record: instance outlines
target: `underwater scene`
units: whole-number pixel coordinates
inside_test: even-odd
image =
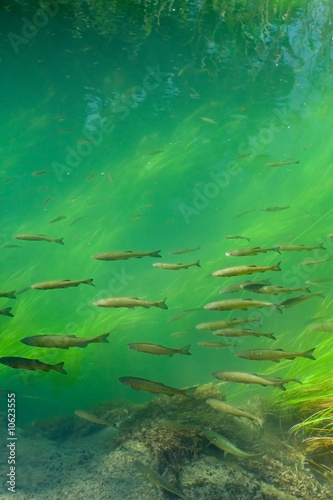
[[[2,0],[0,7],[0,60],[2,104],[0,118],[0,241],[1,263],[0,300],[1,345],[0,358],[1,498],[23,500],[148,500],[181,498],[189,500],[333,500],[333,146],[333,3],[329,0],[40,0]]]

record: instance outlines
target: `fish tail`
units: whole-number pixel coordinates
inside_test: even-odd
[[[250,238],[245,238],[246,240],[250,242]]]
[[[150,256],[152,257],[156,257],[161,258],[162,256],[160,254],[161,250],[157,250],[153,252],[151,252]]]
[[[10,312],[12,308],[13,307],[9,307],[4,309],[1,311],[1,314],[11,317],[14,317],[12,313]]]
[[[309,293],[311,293],[310,287],[306,287],[306,291]]]
[[[189,350],[191,346],[192,345],[186,345],[186,346],[180,349],[179,352],[181,354],[187,355],[191,355],[191,352],[190,354]]]
[[[294,162],[297,164],[300,164],[300,161],[298,160]]]
[[[281,314],[283,313],[283,312],[280,306],[282,305],[280,304],[274,304],[272,305],[272,309],[273,309],[277,312]]]
[[[264,423],[264,419],[262,419],[258,418],[257,420],[260,427],[262,430]]]
[[[94,342],[99,343],[109,343],[108,339],[107,338],[111,332],[107,332],[107,333],[102,334],[94,338]]]
[[[198,260],[193,264],[196,266],[201,267],[200,264],[200,260]]]
[[[272,247],[274,251],[279,252],[277,253],[281,254],[280,249],[280,247],[279,246],[275,246],[273,247]]]
[[[187,388],[183,390],[183,394],[188,397],[193,397],[194,394],[197,388],[197,386],[195,386],[193,387]]]
[[[320,243],[318,246],[319,250],[320,249],[326,250],[326,248],[325,248],[323,243]]]
[[[67,375],[67,373],[63,368],[64,362],[59,362],[61,363],[58,363],[54,365],[52,365],[52,369],[62,374]]]
[[[165,302],[166,301],[166,297],[164,300],[157,302],[154,303],[154,307],[155,306],[162,309],[168,309],[168,307]]]
[[[82,283],[93,286],[95,286],[93,283],[93,278],[85,280],[82,282]]]
[[[271,270],[276,271],[281,271],[281,270],[280,266],[281,262],[280,260],[279,262],[273,265],[271,269]]]
[[[60,239],[55,239],[54,242],[60,244],[60,245],[64,245],[63,240],[65,239],[63,238],[58,238]]]
[[[272,339],[272,340],[276,340],[276,338],[272,332],[271,334],[267,334],[266,337]]]
[[[16,290],[12,290],[14,291],[11,291],[6,294],[6,298],[16,299],[16,295],[15,294]]]
[[[299,376],[297,377],[296,377],[292,380],[301,384],[302,384],[301,379],[301,377]]]
[[[325,298],[325,294],[324,296],[323,292],[319,292],[314,295],[319,296],[321,296],[319,297]]]
[[[305,357],[309,359],[315,360],[316,359],[313,355],[313,351],[314,353],[315,348],[311,348],[313,349],[310,349],[306,351],[301,354],[303,358],[304,357]]]

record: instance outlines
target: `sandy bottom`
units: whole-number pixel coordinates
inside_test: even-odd
[[[115,447],[118,430],[107,426],[88,436],[68,440],[62,443],[42,437],[29,437],[19,434],[17,443],[16,486],[15,495],[7,490],[6,479],[8,468],[6,453],[2,453],[0,471],[3,478],[0,491],[1,499],[30,500],[100,500],[104,499],[117,500],[155,500],[178,497],[149,482],[135,467],[134,462],[138,460],[157,470],[158,464],[151,454],[147,445],[136,439],[131,439]],[[316,500],[333,500],[333,487],[323,479],[320,483],[305,463],[303,455],[292,450],[288,453],[268,450],[261,460],[242,460],[230,455],[224,457],[222,452],[209,446],[205,451],[194,458],[177,465],[177,474],[173,465],[158,471],[181,490],[188,500],[291,500],[297,499]],[[6,443],[6,436],[3,431],[1,442]]]

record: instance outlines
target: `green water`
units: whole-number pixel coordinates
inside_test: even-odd
[[[241,360],[234,356],[234,350],[258,347],[303,350],[316,347],[317,361],[293,360],[272,367],[278,376],[321,374],[333,358],[326,334],[304,334],[305,321],[318,314],[330,318],[332,296],[330,282],[310,290],[325,293],[279,315],[275,311],[255,310],[249,315],[263,318],[261,331],[276,333],[277,341],[247,338],[238,341],[237,349],[214,350],[196,346],[200,340],[217,340],[209,333],[194,329],[199,322],[246,316],[247,312],[227,313],[202,310],[203,304],[231,296],[218,295],[220,289],[238,278],[214,278],[209,274],[218,269],[240,264],[268,265],[281,260],[282,273],[268,273],[273,284],[299,286],[312,277],[333,277],[331,261],[312,267],[298,267],[301,260],[332,257],[332,195],[332,6],[327,0],[304,2],[257,2],[228,2],[120,3],[96,2],[55,3],[37,19],[35,6],[7,1],[1,8],[1,182],[1,291],[19,290],[45,280],[93,278],[95,286],[43,291],[30,289],[13,300],[1,298],[1,308],[12,307],[13,318],[1,316],[1,356],[22,356],[53,364],[63,361],[67,374],[15,370],[1,364],[1,387],[17,392],[19,426],[38,417],[69,414],[108,399],[126,399],[143,403],[152,397],[149,393],[132,391],[117,380],[123,376],[137,376],[180,388],[213,381],[211,373],[218,370],[271,371],[272,363]],[[108,331],[110,344],[90,345],[84,349],[62,350],[33,348],[19,342],[23,337],[48,333],[92,337]],[[201,266],[175,272],[152,267],[153,257],[104,263],[90,258],[95,253],[119,250],[150,251],[161,249],[162,262],[190,263],[200,259]],[[327,251],[277,254],[273,252],[248,258],[226,257],[224,252],[237,248],[291,244],[317,245],[323,241]],[[91,305],[97,299],[113,296],[130,296],[156,301],[166,298],[168,309],[101,309]],[[151,342],[177,348],[190,344],[192,356],[157,357],[129,350],[129,342]],[[64,245],[12,239],[13,234],[39,233],[64,240]],[[246,398],[256,393],[269,397],[274,389],[250,388],[241,393]],[[249,236],[252,242],[223,239],[230,234]],[[174,250],[201,247],[194,252],[178,256],[169,254]],[[202,308],[174,321],[174,315],[191,308]],[[273,168],[265,164],[291,160],[300,162]],[[262,207],[290,207],[282,211],[262,212]],[[232,385],[225,390],[231,397],[240,391]],[[276,303],[290,296],[263,297]],[[27,20],[44,25],[32,30]],[[178,337],[171,334],[186,330]],[[259,295],[243,294],[256,299]]]

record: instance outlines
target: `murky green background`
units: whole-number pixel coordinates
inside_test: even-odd
[[[224,298],[217,291],[238,278],[213,278],[209,274],[218,269],[239,264],[267,265],[281,260],[282,272],[266,274],[275,285],[300,286],[310,278],[333,277],[331,261],[312,267],[297,266],[306,259],[332,257],[333,247],[326,234],[332,233],[332,8],[329,1],[315,0],[308,2],[203,2],[124,2],[110,6],[108,2],[50,2],[36,16],[36,5],[7,1],[1,8],[1,143],[0,182],[1,216],[1,291],[19,290],[36,282],[57,279],[94,279],[95,288],[83,285],[77,288],[45,291],[30,290],[18,295],[16,300],[1,299],[0,308],[11,307],[14,318],[1,316],[1,356],[22,356],[50,363],[64,362],[68,375],[14,370],[0,364],[1,388],[17,391],[18,425],[34,418],[71,412],[111,398],[146,402],[152,395],[133,391],[118,382],[118,376],[137,376],[180,387],[211,382],[213,370],[235,369],[255,372],[272,371],[280,376],[322,377],[331,367],[333,353],[327,333],[304,332],[306,320],[318,315],[330,318],[332,296],[330,282],[310,289],[325,293],[281,314],[257,310],[250,314],[262,318],[262,332],[275,332],[277,340],[239,339],[237,349],[215,350],[196,346],[199,340],[217,340],[209,333],[194,329],[199,322],[246,316],[246,312],[232,314],[200,310],[173,321],[175,314]],[[19,342],[23,337],[45,333],[59,333],[90,337],[110,331],[110,343],[66,350],[32,348]],[[153,251],[161,248],[162,261],[188,263],[200,259],[201,267],[175,272],[153,268],[154,258],[105,263],[91,258],[94,253],[116,250]],[[257,363],[236,358],[232,351],[255,347],[303,350],[316,346],[317,361],[302,360]],[[323,242],[327,250],[280,255],[273,253],[247,258],[226,257],[224,252],[236,248],[293,243],[315,245]],[[138,297],[156,301],[167,297],[168,310],[151,309],[119,310],[95,308],[92,301],[116,295]],[[190,343],[192,356],[156,357],[129,350],[128,342],[152,342],[178,348]],[[21,233],[40,233],[64,240],[64,247],[53,243],[14,240],[11,236]],[[241,394],[246,398],[256,393],[269,397],[275,389],[247,388]],[[295,160],[300,163],[270,169],[265,163]],[[173,250],[198,247],[199,251],[179,256],[168,255]],[[250,242],[224,239],[224,235],[239,234],[252,238]],[[262,212],[262,207],[290,207],[280,212]],[[227,394],[237,395],[240,389],[228,385]],[[290,297],[270,297],[275,304]],[[50,224],[59,215],[67,218]],[[243,297],[262,298],[251,293]]]

